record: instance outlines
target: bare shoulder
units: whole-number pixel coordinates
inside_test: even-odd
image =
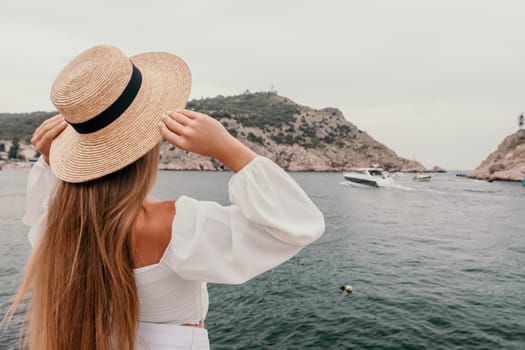
[[[132,237],[133,255],[135,268],[158,263],[162,257],[171,239],[172,231],[172,222],[176,214],[175,201],[160,201],[146,200],[140,212],[135,221],[132,233]]]

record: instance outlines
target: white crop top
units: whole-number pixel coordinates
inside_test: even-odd
[[[208,296],[206,283],[240,284],[280,264],[298,253],[303,247],[319,238],[325,227],[323,215],[294,180],[271,160],[258,156],[230,178],[228,186],[231,206],[222,206],[215,202],[199,201],[182,195],[176,202],[176,213],[172,225],[172,237],[159,263],[135,269],[135,274],[140,306],[140,321],[145,322],[178,324],[195,323],[205,319],[208,308]],[[49,197],[57,181],[42,157],[31,169],[28,180],[27,211],[23,219],[24,223],[31,226],[29,239],[33,247],[38,238],[42,223],[46,216]]]

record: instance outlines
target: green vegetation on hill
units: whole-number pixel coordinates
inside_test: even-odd
[[[221,122],[233,136],[247,139],[247,140],[261,145],[265,145],[265,138],[251,131],[246,134],[238,130],[238,126],[259,129],[270,140],[278,144],[287,145],[297,144],[306,148],[319,148],[324,144],[341,143],[340,137],[348,137],[350,127],[344,124],[340,130],[334,129],[329,131],[327,135],[319,136],[318,132],[323,126],[308,121],[309,115],[301,116],[301,106],[284,97],[279,96],[274,92],[261,92],[251,93],[247,91],[243,94],[231,96],[220,96],[209,98],[195,99],[188,102],[187,108],[193,110],[208,114]],[[32,112],[34,113],[0,114],[0,140],[12,140],[17,137],[22,141],[28,142],[33,132],[43,120],[55,114],[57,112]]]
[[[297,144],[306,148],[320,148],[323,142],[332,144],[336,140],[331,138],[319,138],[317,134],[319,126],[312,124],[303,117],[299,118],[300,124],[296,124],[298,118],[301,114],[301,107],[288,99],[280,96],[273,92],[262,92],[252,93],[248,91],[240,95],[224,97],[220,96],[190,101],[187,108],[207,114],[219,120],[234,136],[238,136],[237,132],[230,124],[230,119],[235,121],[243,127],[250,127],[258,129],[265,133],[269,139],[278,144],[287,145]],[[263,145],[265,142],[263,137],[255,135],[253,132],[249,132],[246,138],[249,141]]]
[[[256,128],[273,127],[280,128],[285,124],[289,124],[295,121],[295,116],[299,111],[299,106],[289,100],[283,98],[272,92],[265,92],[249,93],[248,91],[243,94],[239,95],[225,97],[220,95],[216,97],[193,100],[188,103],[187,108],[207,114],[217,119],[236,117],[234,118],[245,127],[258,127]]]
[[[56,114],[56,112],[46,112],[38,111],[40,112],[24,113],[0,113],[0,140],[8,140],[19,139],[28,143],[31,138],[34,131],[44,120]]]
[[[245,92],[244,94],[224,97],[220,95],[216,97],[192,100],[188,102],[187,108],[207,114],[219,120],[232,118],[245,127],[268,128],[282,128],[285,124],[293,128],[292,124],[295,120],[296,116],[299,112],[299,106],[291,101],[272,92],[261,92],[253,93]],[[33,112],[31,113],[0,113],[0,139],[10,140],[17,137],[23,140],[29,140],[36,127],[45,119],[55,114],[57,112]],[[252,134],[249,140],[257,142],[263,141]],[[231,132],[232,129],[225,125]]]
[[[349,136],[350,127],[345,125],[329,130],[326,135],[318,135],[319,130],[325,126],[307,120],[310,114],[306,113],[306,117],[301,115],[301,107],[290,100],[273,92],[261,92],[251,93],[247,91],[243,94],[225,97],[221,95],[211,98],[194,99],[188,102],[187,108],[193,110],[208,114],[221,122],[233,136],[247,139],[247,140],[261,145],[265,145],[265,138],[251,131],[246,134],[238,130],[238,126],[258,129],[276,144],[288,145],[296,144],[306,148],[318,148],[325,144],[341,143],[340,138]],[[17,137],[22,141],[28,142],[33,132],[43,120],[55,114],[57,112],[32,112],[34,113],[0,114],[0,140],[12,140]]]

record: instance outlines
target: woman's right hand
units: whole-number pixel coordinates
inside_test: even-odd
[[[67,123],[62,115],[58,114],[58,115],[52,117],[45,120],[35,131],[32,137],[31,142],[35,147],[42,155],[47,163],[50,164],[49,153],[52,141],[64,130],[67,125]]]
[[[206,156],[216,158],[233,171],[236,172],[255,157],[255,153],[232,136],[227,131],[221,123],[208,115],[188,110],[182,110],[175,112],[168,112],[163,118],[161,125],[161,134],[167,141],[181,149]]]

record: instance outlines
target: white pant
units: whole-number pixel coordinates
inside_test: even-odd
[[[162,350],[210,350],[207,329],[188,326],[182,326],[167,324],[161,324],[141,322],[139,324],[137,343],[137,349]]]

